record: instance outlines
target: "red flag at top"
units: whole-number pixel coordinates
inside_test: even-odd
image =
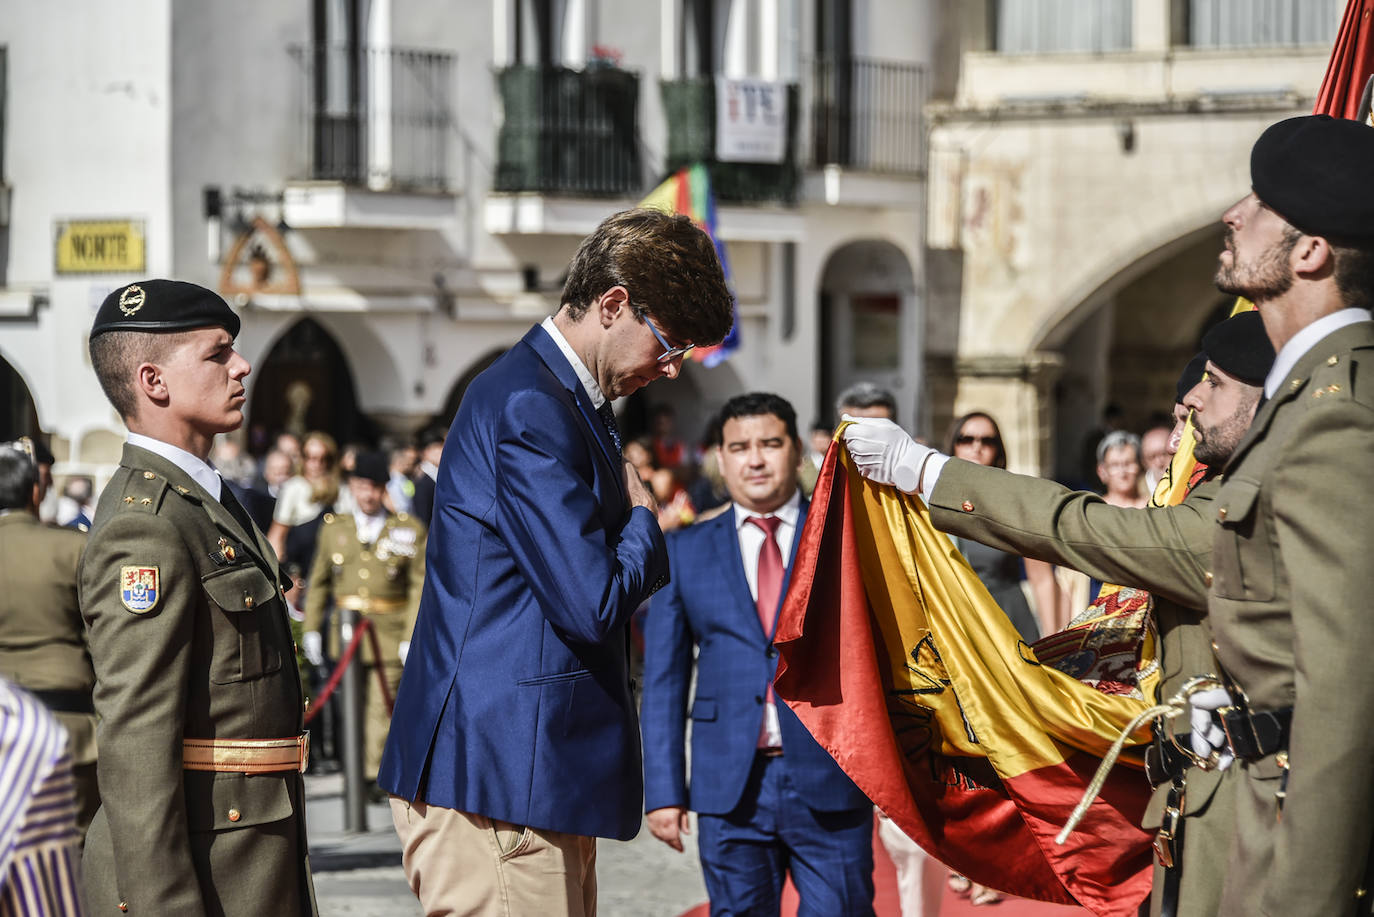
[[[1314,113],[1355,120],[1367,119],[1369,112],[1368,99],[1361,105],[1367,84],[1374,73],[1374,40],[1370,37],[1374,26],[1374,0],[1349,0],[1314,108]]]

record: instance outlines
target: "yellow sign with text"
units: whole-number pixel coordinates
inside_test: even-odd
[[[138,220],[76,221],[57,221],[55,244],[55,268],[57,274],[89,274],[144,273],[146,265],[144,221]]]

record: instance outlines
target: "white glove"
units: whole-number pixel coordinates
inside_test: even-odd
[[[1217,770],[1225,770],[1234,758],[1228,746],[1224,731],[1216,724],[1211,715],[1214,710],[1231,705],[1230,695],[1224,687],[1217,687],[1193,694],[1189,699],[1191,707],[1190,716],[1192,730],[1190,743],[1195,754],[1202,758],[1207,758],[1217,751],[1221,752]]]
[[[303,633],[301,642],[304,655],[311,664],[318,667],[324,665],[324,658],[322,650],[322,637],[320,633],[312,631]]]
[[[890,484],[908,493],[916,494],[919,490],[921,470],[926,460],[935,450],[917,443],[899,426],[890,420],[875,418],[856,418],[845,413],[842,420],[853,421],[841,434],[850,455],[862,476],[879,484]]]
[[[410,646],[410,641],[401,641],[398,645],[398,657],[404,667],[406,662]]]

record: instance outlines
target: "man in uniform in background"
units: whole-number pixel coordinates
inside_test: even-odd
[[[45,525],[38,520],[39,487],[38,470],[29,440],[0,445],[0,675],[25,688],[52,711],[66,731],[76,794],[77,822],[82,838],[99,803],[96,770],[96,723],[91,695],[95,680],[78,602],[77,574],[87,536],[79,531]]]
[[[303,729],[303,699],[292,647],[283,584],[275,553],[207,461],[215,435],[241,426],[249,364],[232,347],[240,319],[217,294],[191,283],[149,279],[114,290],[98,309],[90,340],[91,363],[103,389],[130,431],[119,466],[102,493],[80,572],[80,600],[96,676],[101,804],[88,833],[83,866],[88,905],[95,914],[297,916],[316,912],[308,862],[302,777],[308,748]]]
[[[912,442],[899,430],[868,419],[849,426],[843,435],[862,474],[880,483],[893,483],[928,500],[932,523],[939,529],[1008,551],[1077,569],[1103,581],[1145,589],[1154,595],[1152,612],[1160,640],[1160,684],[1158,702],[1170,699],[1193,676],[1217,671],[1205,618],[1212,554],[1214,500],[1221,485],[1220,470],[1243,437],[1255,413],[1263,381],[1274,357],[1258,314],[1250,311],[1223,321],[1203,337],[1207,374],[1178,399],[1195,411],[1196,458],[1207,465],[1207,476],[1180,505],[1150,509],[1111,506],[1093,492],[1072,491],[1054,482],[949,458]],[[1200,770],[1178,747],[1188,748],[1188,726],[1180,720],[1170,727],[1182,736],[1160,735],[1153,748],[1148,776],[1157,789],[1145,817],[1145,827],[1168,830],[1156,848],[1172,868],[1156,863],[1151,908],[1155,915],[1171,900],[1178,909],[1165,912],[1192,917],[1210,917],[1216,913],[1233,822],[1233,795],[1218,772]],[[1195,364],[1191,362],[1180,383],[1194,378]]]
[[[1239,770],[1236,829],[1220,909],[1223,915],[1368,914],[1374,911],[1374,732],[1368,720],[1374,705],[1374,617],[1369,607],[1374,590],[1374,512],[1374,327],[1369,310],[1374,290],[1374,129],[1358,121],[1310,116],[1281,121],[1267,128],[1251,150],[1252,192],[1222,215],[1227,231],[1216,280],[1218,288],[1254,301],[1277,355],[1263,388],[1268,400],[1229,463],[1216,503],[1209,617],[1228,690],[1215,703],[1217,753]]]
[[[381,452],[360,453],[347,483],[356,507],[352,514],[325,513],[322,521],[306,597],[302,644],[306,657],[316,666],[324,665],[322,630],[327,605],[352,610],[369,623],[376,638],[377,654],[372,639],[364,637],[357,657],[368,668],[362,679],[366,696],[364,769],[373,801],[386,802],[386,795],[376,790],[376,778],[391,719],[387,698],[395,699],[424,581],[425,528],[414,516],[387,511],[383,501],[389,477],[388,461]],[[385,682],[385,697],[378,678]]]

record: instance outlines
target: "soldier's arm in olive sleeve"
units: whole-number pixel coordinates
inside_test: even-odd
[[[409,587],[407,599],[405,640],[409,641],[412,637],[420,603],[426,571],[425,558],[427,542],[427,531],[417,522],[418,531],[415,548],[415,555],[409,560]]]
[[[1368,659],[1374,643],[1374,616],[1369,607],[1374,594],[1374,520],[1368,499],[1374,488],[1374,406],[1348,401],[1312,411],[1295,431],[1273,477],[1272,501],[1281,557],[1290,584],[1295,686],[1286,801],[1277,826],[1273,861],[1261,902],[1267,916],[1351,913],[1353,889],[1362,886],[1371,853],[1371,827],[1374,823],[1374,735],[1368,716],[1374,708],[1374,668]]]
[[[311,566],[306,595],[302,628],[302,633],[317,632],[323,627],[325,607],[332,596],[333,566],[328,548],[327,525],[322,523],[318,533],[315,553]]]
[[[161,913],[194,916],[206,913],[191,855],[183,784],[182,743],[197,618],[205,613],[202,585],[185,543],[168,520],[149,513],[128,511],[114,516],[89,543],[81,568],[81,598],[97,680],[94,703],[101,718],[98,727],[98,772],[104,811],[109,825],[119,892],[133,914]],[[121,600],[121,569],[129,566],[158,568],[156,605],[142,614],[129,610]],[[113,906],[114,902],[90,902],[100,911]]]
[[[1016,554],[1079,570],[1104,582],[1144,589],[1190,608],[1206,608],[1207,581],[1214,532],[1211,506],[1217,485],[1211,481],[1198,486],[1181,505],[1148,510],[1109,506],[1098,495],[1068,489],[1054,482],[950,458],[927,500],[933,524],[943,531]]]

